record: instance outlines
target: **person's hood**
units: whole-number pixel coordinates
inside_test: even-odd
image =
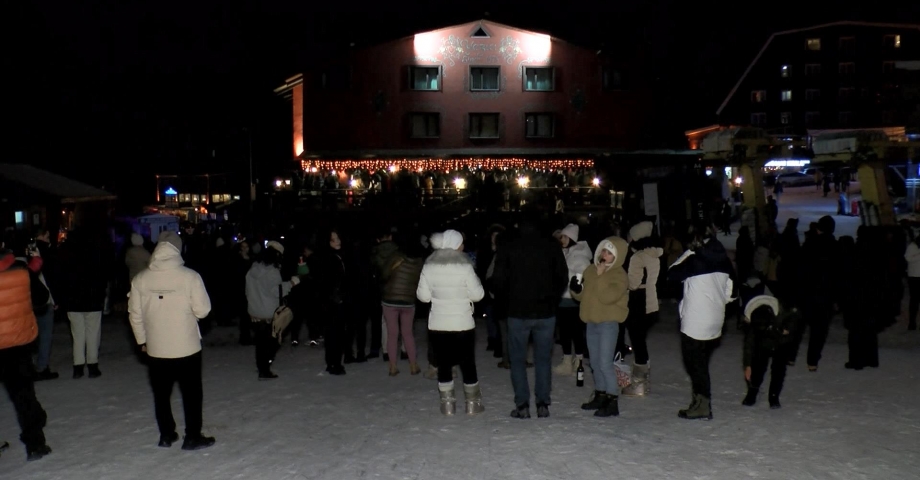
[[[659,258],[663,255],[664,251],[662,248],[656,247],[648,247],[638,251],[637,254],[646,255],[655,258]]]
[[[168,243],[174,246],[177,251],[181,252],[183,244],[181,237],[176,233],[168,230],[159,233],[157,242],[158,246],[162,243]]]
[[[144,237],[137,233],[132,233],[131,236],[130,240],[132,245],[135,246],[143,246],[144,244]]]
[[[633,226],[629,231],[628,236],[628,241],[633,242],[638,241],[651,236],[654,228],[654,224],[650,221],[643,221]]]
[[[750,323],[753,312],[763,306],[767,306],[773,311],[774,315],[780,315],[780,304],[777,298],[769,295],[758,295],[748,301],[744,308],[744,318],[746,322]]]
[[[452,265],[473,265],[469,255],[463,252],[453,249],[442,248],[433,252],[425,261],[425,265],[445,266]]]
[[[463,238],[462,234],[455,230],[446,230],[442,235],[442,242],[441,249],[457,250],[463,243]]]
[[[723,244],[716,239],[711,237],[705,240],[703,245],[694,252],[700,259],[704,261],[705,269],[709,271],[708,273],[720,272],[733,275],[733,268]]]
[[[184,265],[184,261],[178,248],[172,242],[159,242],[155,248],[148,264],[148,269],[154,271],[160,271],[176,269]]]
[[[443,233],[439,232],[431,234],[430,240],[430,244],[432,249],[437,250],[443,248]]]
[[[575,224],[568,224],[561,230],[560,234],[569,238],[573,244],[577,243],[579,238],[579,226]]]
[[[595,251],[594,260],[594,264],[598,264],[600,262],[600,258],[602,251],[606,250],[611,252],[614,256],[613,267],[622,267],[625,262],[628,249],[628,243],[623,239],[616,236],[612,236],[600,242],[600,243]]]
[[[380,243],[373,247],[371,252],[374,257],[379,259],[383,259],[387,258],[394,253],[399,249],[395,242],[391,241],[385,241]]]

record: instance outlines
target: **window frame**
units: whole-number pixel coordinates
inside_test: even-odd
[[[813,78],[820,77],[822,70],[822,63],[807,63],[805,65],[804,76],[807,78]]]
[[[501,91],[501,66],[493,65],[471,65],[468,72],[469,84],[469,91],[474,92],[497,92]],[[495,89],[483,88],[474,88],[473,83],[473,69],[488,69],[496,71],[496,83],[497,87]],[[480,80],[480,86],[482,83]]]
[[[552,66],[523,66],[522,77],[522,90],[525,92],[530,92],[543,93],[556,91],[557,81],[556,72],[556,68]],[[552,78],[551,82],[552,82],[550,89],[527,89],[527,81],[528,77],[527,74],[529,70],[550,70]]]
[[[556,138],[557,130],[557,122],[555,113],[542,111],[544,112],[528,112],[524,114],[524,137],[527,139],[549,139]],[[534,135],[529,135],[528,130],[528,118],[533,117],[538,118],[541,116],[548,116],[551,122],[550,134],[548,136]]]
[[[470,112],[468,115],[467,125],[468,125],[467,137],[472,140],[495,140],[501,138],[500,126],[501,116],[499,112]],[[473,123],[474,117],[495,117],[495,136],[473,136]],[[480,134],[482,130],[482,122],[480,119]]]
[[[767,97],[767,91],[764,89],[760,89],[756,90],[751,90],[751,103],[758,104],[766,103]],[[755,100],[755,97],[759,97],[759,100]]]
[[[782,111],[784,112],[780,112],[780,124],[785,125],[790,125],[792,122],[792,112],[790,111]]]
[[[762,126],[767,125],[768,117],[766,112],[752,112],[750,115],[750,121],[752,126]],[[755,118],[763,120],[761,121],[755,121]]]
[[[842,76],[852,76],[856,74],[856,62],[838,62],[838,74]],[[850,70],[848,66],[852,66],[852,71],[845,71]]]
[[[407,70],[408,82],[408,90],[416,92],[440,92],[443,88],[443,67],[440,65],[409,65]],[[414,71],[417,69],[437,69],[437,88],[433,89],[419,89],[415,88],[414,77]]]
[[[793,99],[792,93],[792,89],[784,89],[786,90],[781,90],[780,95],[780,101],[783,102],[791,102]],[[787,98],[787,94],[788,92],[788,96]]]
[[[408,113],[409,139],[437,139],[441,137],[441,116],[440,112],[432,112],[414,111]],[[427,118],[432,117],[436,119],[435,123],[437,131],[435,135],[416,136],[414,130],[414,116],[423,116]],[[426,132],[428,126],[426,121]]]
[[[780,67],[780,78],[791,78],[792,76],[792,66],[789,64],[781,64]]]
[[[813,51],[817,52],[822,50],[822,41],[821,37],[817,37],[813,38],[805,38],[805,49],[809,51]],[[817,48],[812,48],[812,42],[816,42]]]

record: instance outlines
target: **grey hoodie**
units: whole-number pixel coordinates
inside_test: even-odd
[[[276,309],[280,306],[279,289],[280,284],[282,291],[282,296],[287,296],[292,287],[292,283],[283,281],[278,268],[259,262],[255,262],[247,273],[245,290],[248,303],[248,313],[253,317],[264,319],[271,319]]]

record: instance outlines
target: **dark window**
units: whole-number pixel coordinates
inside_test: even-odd
[[[490,35],[486,32],[482,26],[480,26],[475,30],[471,36],[473,38],[490,38]]]
[[[838,123],[841,125],[849,125],[852,120],[852,112],[846,111],[842,111],[838,113]]]
[[[474,139],[493,138],[499,138],[499,113],[471,113],[469,125],[469,137]]]
[[[439,113],[412,113],[410,116],[410,136],[413,138],[438,138],[440,135]]]
[[[838,97],[839,101],[843,102],[847,102],[854,98],[856,89],[851,87],[847,87],[838,89]]]
[[[472,67],[470,70],[470,87],[471,91],[498,91],[500,88],[500,84],[499,80],[500,76],[500,67]]]
[[[424,91],[435,91],[440,90],[441,86],[440,77],[440,67],[436,66],[432,67],[410,66],[409,71],[409,75],[410,89]]]
[[[551,113],[530,113],[525,116],[526,131],[525,134],[527,138],[551,138],[555,135],[554,115]]]
[[[550,67],[524,67],[524,91],[553,91],[555,88],[554,68]]]
[[[817,126],[820,120],[820,112],[805,112],[805,124],[809,127],[813,127]]]
[[[602,87],[605,91],[625,89],[625,80],[623,70],[607,66],[602,69]]]
[[[883,61],[882,64],[882,72],[885,74],[890,74],[894,72],[895,68],[895,62],[893,61]]]
[[[896,123],[897,117],[897,112],[894,110],[884,110],[881,114],[882,125],[892,125]]]
[[[781,112],[780,115],[780,123],[784,125],[787,125],[791,123],[792,119],[792,113],[790,112]]]
[[[759,126],[760,125],[765,125],[767,122],[767,114],[763,112],[756,113],[751,113],[751,125]]]
[[[847,54],[851,54],[855,53],[856,49],[856,38],[851,36],[849,37],[840,37],[839,41],[838,46],[840,53]]]
[[[819,89],[806,89],[805,93],[806,101],[816,101],[820,100],[821,92]]]
[[[856,66],[854,62],[843,62],[839,64],[838,69],[838,73],[843,76],[849,76],[855,74]]]
[[[821,72],[821,64],[805,64],[805,77],[813,77],[820,76]]]

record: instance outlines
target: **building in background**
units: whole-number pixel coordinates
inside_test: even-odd
[[[920,25],[876,23],[846,21],[774,33],[756,55],[718,109],[717,114],[721,124],[749,125],[762,128],[773,134],[804,134],[806,130],[824,130],[904,127],[917,110],[916,95],[912,99],[902,84],[905,76],[898,72],[920,59]]]
[[[276,92],[292,99],[293,157],[302,160],[304,169],[323,167],[326,161],[366,161],[389,166],[393,160],[430,162],[421,165],[441,165],[438,161],[463,161],[472,166],[486,159],[517,159],[592,160],[601,155],[637,149],[649,101],[638,74],[609,53],[573,45],[558,39],[485,20],[481,20],[424,33],[350,52],[334,63],[308,66],[304,73],[288,79]]]
[[[0,231],[10,228],[18,230],[34,231],[38,227],[46,228],[52,232],[66,232],[80,226],[104,226],[109,219],[117,196],[104,190],[25,164],[0,164]]]
[[[232,216],[236,221],[245,208],[240,207],[241,194],[234,192],[235,182],[230,174],[204,174],[196,175],[162,174],[156,176],[156,191],[155,204],[145,208],[145,212],[173,215],[187,221],[196,222],[208,220],[227,220]]]

